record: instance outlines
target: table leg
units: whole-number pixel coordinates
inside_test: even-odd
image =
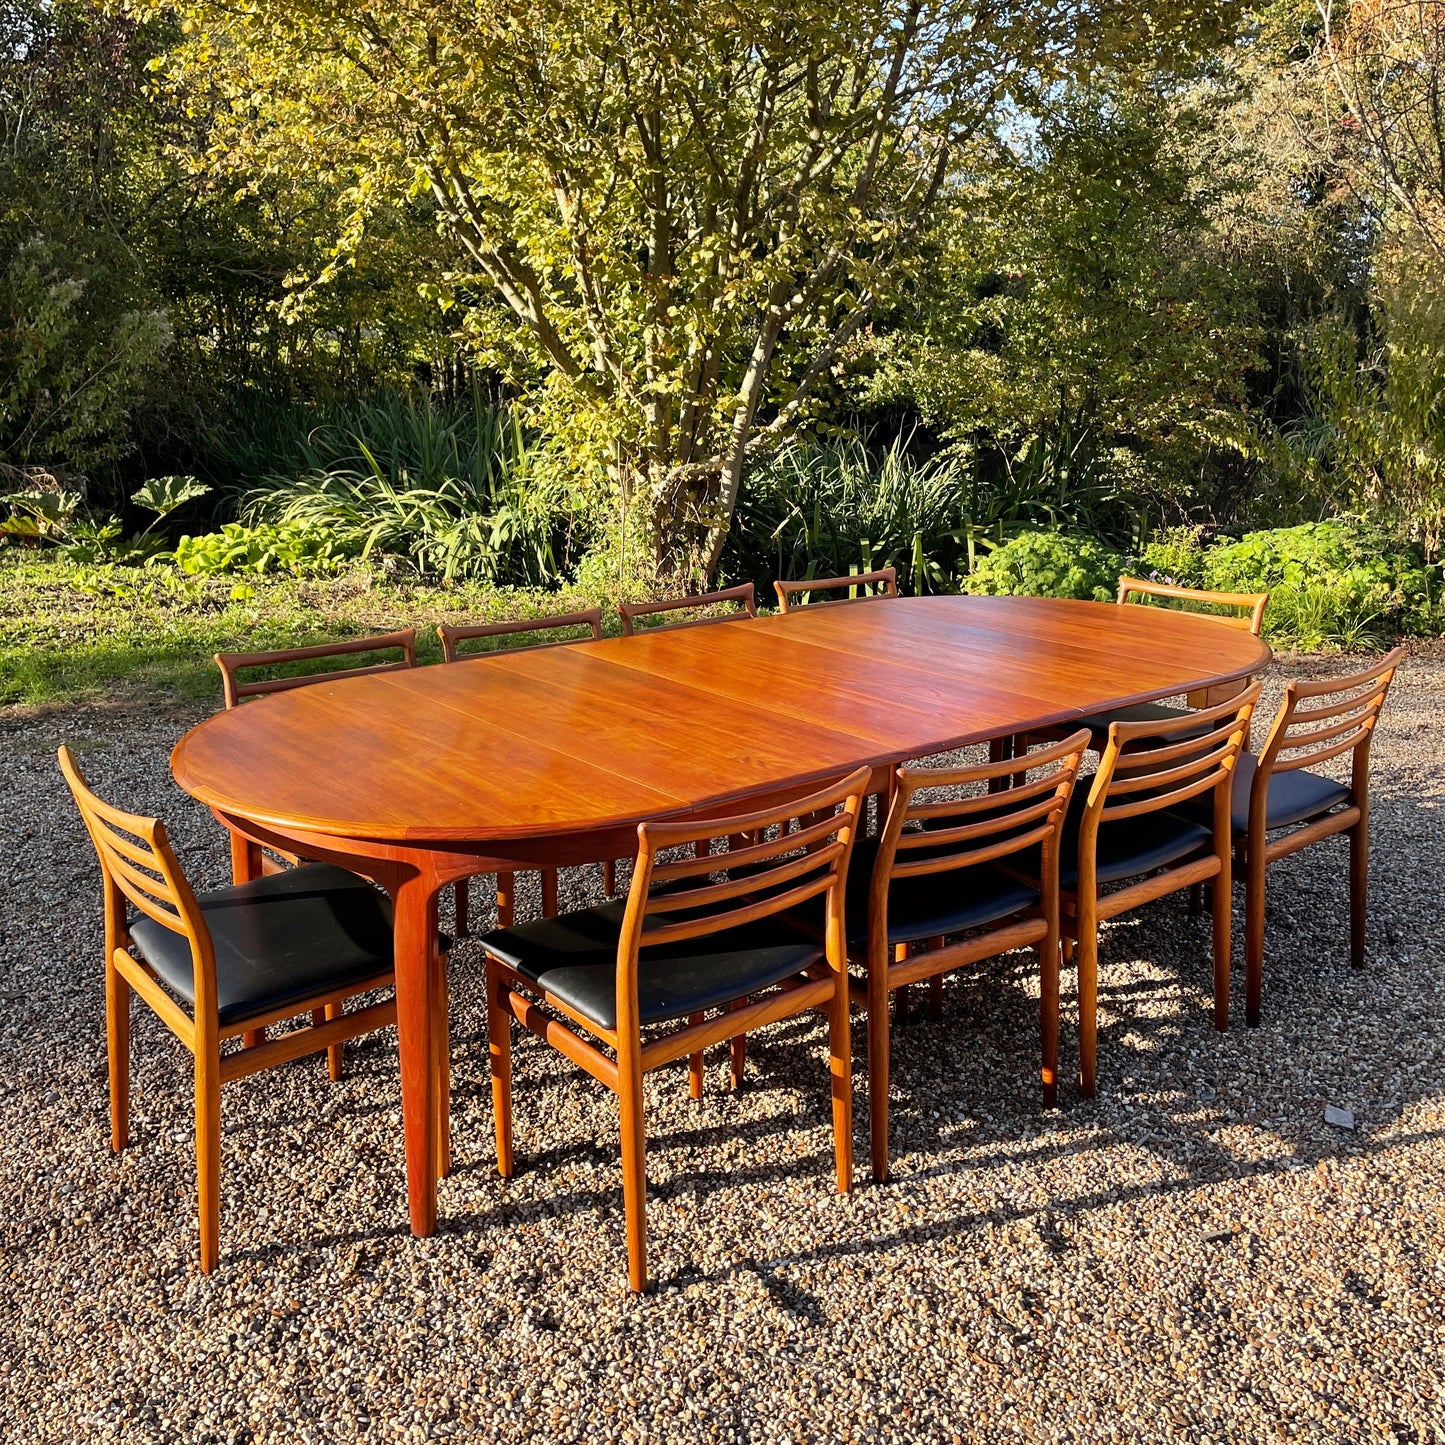
[[[408,1200],[412,1233],[418,1237],[428,1237],[435,1231],[437,1163],[437,1091],[434,993],[440,982],[435,961],[437,946],[437,884],[422,873],[404,877],[395,889],[394,953],[399,1057],[405,1140]]]

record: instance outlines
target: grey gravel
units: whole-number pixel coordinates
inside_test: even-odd
[[[1036,986],[1022,957],[949,980],[941,1023],[918,1007],[894,1030],[893,1183],[868,1184],[862,1067],[857,1090],[859,1185],[850,1199],[833,1194],[820,1026],[790,1021],[754,1039],[745,1091],[728,1092],[723,1049],[710,1062],[707,1098],[691,1104],[681,1066],[649,1077],[652,1296],[627,1298],[614,1105],[610,1095],[528,1036],[517,1047],[518,1177],[506,1186],[494,1176],[480,968],[473,943],[453,955],[456,1173],[440,1187],[441,1230],[426,1242],[406,1232],[394,1035],[354,1044],[340,1085],[314,1060],[228,1087],[224,1100],[222,1264],[209,1279],[197,1272],[189,1059],[144,1007],[135,1012],[133,1145],[120,1157],[108,1151],[97,869],[52,759],[60,739],[80,748],[97,788],[123,805],[164,814],[200,885],[226,882],[227,853],[217,826],[169,781],[167,751],[191,718],[93,710],[0,713],[0,1200],[0,1440],[19,1442],[554,1440],[1445,1441],[1445,967],[1441,881],[1445,648],[1414,648],[1387,710],[1376,752],[1372,906],[1367,969],[1348,968],[1343,843],[1309,850],[1272,871],[1264,1027],[1244,1029],[1238,942],[1234,1028],[1222,1037],[1210,1027],[1208,924],[1169,899],[1109,928],[1102,952],[1100,1098],[1041,1111],[1035,1079]],[[570,903],[594,896],[596,870],[567,876]],[[1324,1123],[1327,1102],[1354,1112],[1354,1133]],[[1333,659],[1285,661],[1282,672],[1342,670]]]

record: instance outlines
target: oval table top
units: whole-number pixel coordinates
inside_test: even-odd
[[[867,765],[875,767],[1248,676],[1272,657],[1263,641],[1204,616],[1160,608],[1026,598],[946,597],[870,599],[598,641],[488,653],[461,662],[320,683],[259,698],[204,721],[181,738],[171,760],[180,787],[219,812],[284,829],[396,843],[499,842],[598,830],[723,806],[752,793],[803,784]]]

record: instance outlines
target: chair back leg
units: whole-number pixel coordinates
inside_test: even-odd
[[[213,1035],[209,1041],[199,1040],[195,1058],[195,1121],[200,1249],[200,1266],[203,1273],[211,1273],[216,1267],[219,1255],[220,1177],[220,1070],[219,1047]]]
[[[649,1284],[646,1239],[646,1142],[640,1049],[635,1038],[630,1039],[623,1035],[618,1052],[618,1081],[624,1208],[627,1243],[629,1287],[635,1294],[645,1292]]]
[[[511,1014],[502,1005],[505,985],[499,968],[489,959],[486,966],[489,1052],[498,1174],[503,1178],[511,1178],[514,1172],[511,1085]]]
[[[884,1183],[889,1175],[888,1135],[889,1123],[890,1027],[888,963],[886,954],[881,961],[869,960],[867,982],[868,1004],[867,1032],[871,1175],[875,1182]]]
[[[1245,950],[1246,972],[1246,1026],[1257,1027],[1261,1017],[1267,862],[1263,840],[1258,848],[1249,848],[1246,840],[1241,839],[1242,860],[1246,877],[1246,927]]]
[[[835,1152],[836,1187],[840,1194],[851,1192],[853,1175],[852,1074],[849,981],[846,964],[835,975],[834,995],[828,1006],[831,1095]]]
[[[106,966],[107,1050],[108,1058],[112,1150],[119,1152],[127,1146],[129,1136],[130,1060],[130,1019],[131,987],[116,968],[112,958],[108,956]]]
[[[1369,810],[1368,793],[1361,791],[1360,818],[1348,831],[1350,859],[1350,927],[1351,965],[1356,968],[1363,968],[1365,959],[1365,942],[1368,900],[1368,846]]]
[[[1232,918],[1231,841],[1227,836],[1222,839],[1219,851],[1220,871],[1212,884],[1214,894],[1211,912],[1213,943],[1213,1009],[1215,1028],[1220,1031],[1228,1030],[1231,963],[1231,924]]]

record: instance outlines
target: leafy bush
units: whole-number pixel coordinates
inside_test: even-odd
[[[194,576],[234,573],[264,574],[283,571],[299,576],[325,575],[341,570],[362,548],[352,539],[339,538],[329,530],[297,522],[248,526],[238,523],[226,523],[220,531],[200,536],[182,536],[172,556],[181,572]]]
[[[1202,553],[1202,580],[1207,587],[1232,591],[1270,591],[1271,599],[1265,615],[1265,635],[1310,650],[1338,646],[1353,650],[1401,633],[1427,633],[1439,626],[1439,571],[1425,565],[1418,548],[1377,525],[1354,517],[1337,519],[1248,534],[1239,542],[1226,542]]]
[[[967,592],[980,594],[1052,597],[1102,601],[1115,600],[1119,575],[1127,569],[1125,557],[1096,538],[1052,531],[1026,532],[1010,540],[981,559],[965,584]]]
[[[1139,577],[1190,587],[1204,586],[1204,566],[1205,546],[1202,528],[1180,527],[1167,529],[1143,547],[1136,565]]]
[[[291,455],[309,462],[291,474],[266,476],[246,497],[245,516],[249,522],[294,523],[329,533],[349,555],[388,554],[404,558],[423,576],[545,585],[559,580],[569,558],[574,522],[569,502],[530,451],[517,416],[488,402],[477,391],[469,408],[445,408],[427,398],[392,397],[339,414],[341,419],[285,441]]]

